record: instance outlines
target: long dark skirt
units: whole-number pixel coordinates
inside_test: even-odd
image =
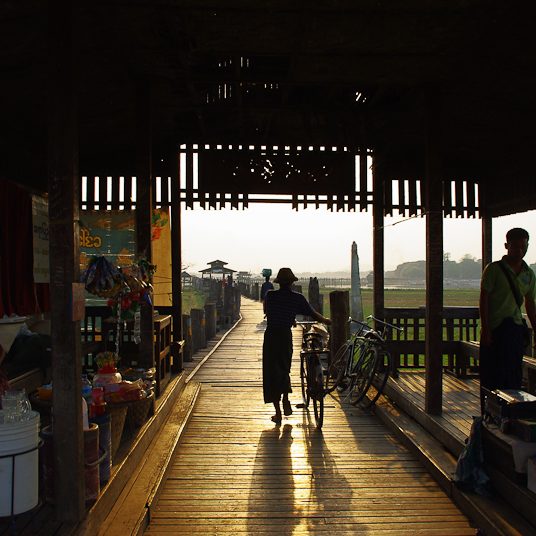
[[[264,335],[263,352],[263,388],[264,402],[267,403],[279,402],[283,393],[291,393],[290,371],[291,365],[293,348],[292,343],[292,334],[290,328],[272,328],[268,327]]]

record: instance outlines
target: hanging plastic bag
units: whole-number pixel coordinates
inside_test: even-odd
[[[462,452],[459,457],[454,475],[454,481],[460,486],[473,491],[481,495],[488,496],[491,494],[490,489],[490,479],[484,468],[484,460],[482,446],[482,433],[483,419],[480,417],[473,417],[473,421],[468,439]]]

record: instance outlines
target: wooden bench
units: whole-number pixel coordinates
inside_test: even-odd
[[[527,391],[532,394],[536,394],[536,358],[524,354],[523,361],[523,377],[526,383]],[[478,362],[479,356],[480,344],[476,341],[459,341],[460,351],[460,355],[464,358],[468,359],[470,356]]]

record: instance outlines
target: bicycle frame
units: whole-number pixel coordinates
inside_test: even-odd
[[[326,382],[326,393],[332,392],[336,387],[341,392],[347,391],[345,398],[353,397],[360,398],[366,392],[372,381],[372,377],[381,370],[386,371],[382,374],[383,378],[390,372],[391,360],[384,344],[390,329],[401,329],[370,315],[365,322],[349,318],[347,322],[357,324],[358,328],[356,332],[351,334],[349,339],[334,356],[334,362],[330,364],[330,370]],[[369,324],[370,320],[383,324],[383,330],[373,329]],[[379,361],[383,355],[387,362],[387,370],[382,369],[384,361]],[[330,378],[335,378],[330,387],[327,386]]]
[[[317,322],[297,322],[296,324],[301,326],[303,330],[302,337],[302,349],[300,353],[300,373],[303,403],[301,406],[306,409],[309,405],[309,401],[312,400],[317,428],[321,428],[323,423],[323,418],[324,400],[325,392],[323,382],[324,374],[324,370],[321,359],[321,355],[325,354],[329,355],[329,349],[319,346],[319,339],[320,337],[310,331],[310,327]]]
[[[370,315],[367,320],[372,320],[383,325],[383,330],[372,329],[366,324],[369,328],[363,336],[359,336],[354,339],[358,345],[357,351],[358,357],[353,356],[350,375],[351,383],[346,398],[350,398],[350,402],[355,405],[366,399],[365,407],[369,407],[374,404],[380,395],[391,372],[392,362],[391,357],[384,345],[390,329],[396,329],[402,331],[402,329]],[[378,389],[372,397],[366,398],[367,393],[373,382]],[[354,346],[353,351],[357,352]]]

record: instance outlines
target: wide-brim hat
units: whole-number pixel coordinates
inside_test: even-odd
[[[298,281],[298,279],[293,273],[291,269],[287,267],[280,269],[275,279],[274,280],[275,283],[291,283],[297,281]]]

